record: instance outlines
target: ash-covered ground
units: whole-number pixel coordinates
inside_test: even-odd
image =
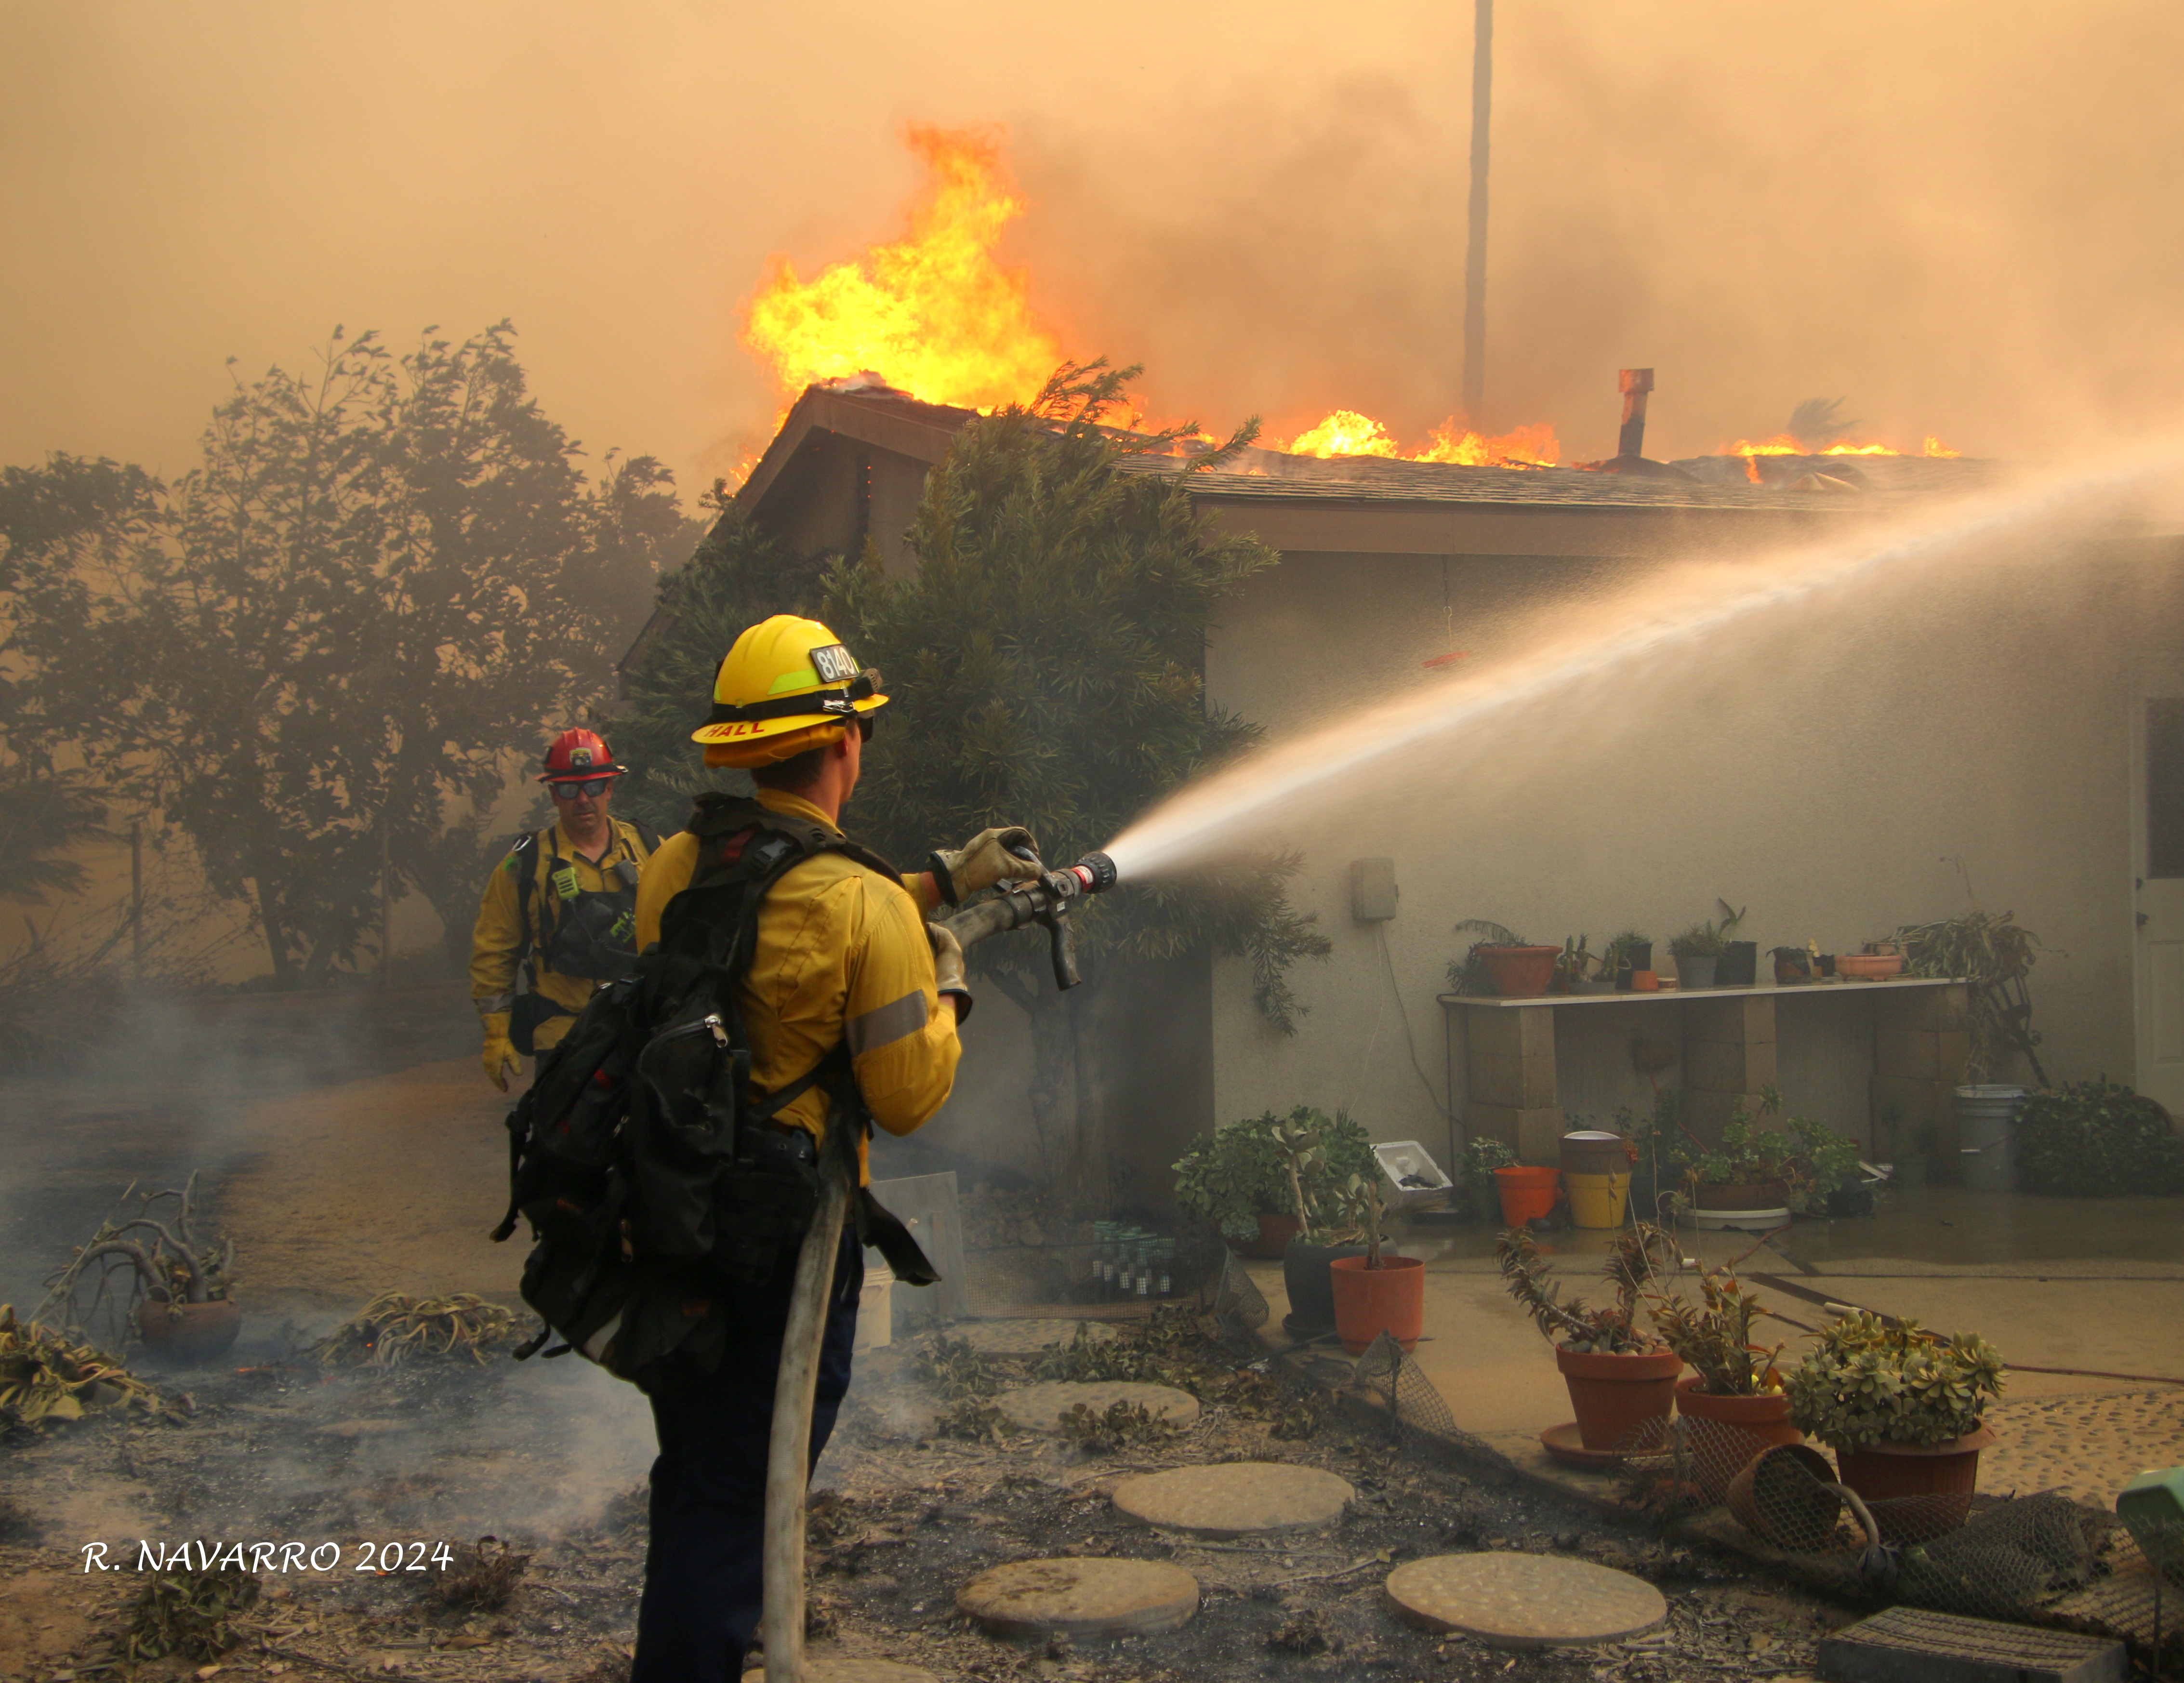
[[[1735,1560],[1692,1553],[1479,1469],[1440,1463],[1405,1447],[1294,1375],[1252,1372],[1173,1316],[1154,1331],[1002,1358],[930,1336],[866,1353],[811,1507],[810,1608],[814,1652],[889,1658],[957,1678],[1121,1679],[1765,1677],[1809,1672],[1817,1636],[1854,1615],[1778,1587]],[[516,1364],[498,1353],[482,1365],[463,1358],[330,1374],[297,1355],[186,1378],[195,1413],[179,1423],[98,1416],[0,1447],[0,1677],[351,1676],[461,1680],[616,1680],[626,1675],[643,1559],[642,1475],[652,1444],[641,1396],[574,1360]],[[1390,1611],[1380,1585],[1393,1564],[1422,1555],[1476,1548],[1573,1555],[1648,1577],[1669,1596],[1669,1624],[1627,1644],[1518,1653],[1407,1628]],[[1069,1554],[1173,1561],[1198,1577],[1201,1610],[1178,1631],[1112,1641],[1030,1644],[989,1636],[956,1611],[956,1591],[978,1572],[1008,1561]],[[1155,1468],[1237,1459],[1294,1461],[1339,1473],[1357,1491],[1347,1515],[1328,1530],[1227,1542],[1164,1535],[1123,1517],[1108,1499],[1117,1479]],[[159,1551],[298,1541],[331,1567],[259,1570],[256,1599],[226,1613],[227,1652],[128,1659],[140,1599],[164,1575],[172,1596],[198,1593],[202,1580],[138,1569],[143,1540]],[[1152,1379],[1191,1389],[1205,1407],[1195,1425],[1167,1435],[1127,1416],[1072,1436],[1009,1432],[991,1404],[997,1392],[1037,1378]],[[86,1572],[82,1546],[98,1541],[115,1569]]]

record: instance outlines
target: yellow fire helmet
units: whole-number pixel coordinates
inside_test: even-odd
[[[778,614],[743,632],[717,669],[711,715],[691,739],[705,745],[705,761],[710,766],[749,768],[777,763],[833,740],[844,725],[886,705],[878,672],[861,667],[832,631],[816,621]]]

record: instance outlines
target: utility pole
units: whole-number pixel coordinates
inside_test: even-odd
[[[1462,398],[1466,425],[1475,429],[1482,427],[1485,365],[1485,296],[1492,55],[1493,0],[1474,0],[1474,40],[1473,61],[1468,226],[1465,287],[1464,335]]]
[[[132,821],[131,831],[131,983],[141,987],[142,982],[145,940],[143,917],[144,900],[143,867],[143,826],[141,817]]]
[[[379,825],[380,922],[377,984],[383,989],[391,985],[391,948],[393,906],[389,839],[389,813],[383,807]]]

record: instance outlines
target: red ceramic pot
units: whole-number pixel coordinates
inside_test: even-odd
[[[1618,1354],[1578,1353],[1557,1346],[1557,1361],[1570,1395],[1583,1448],[1602,1453],[1628,1453],[1650,1441],[1648,1422],[1656,1433],[1671,1414],[1675,1398],[1675,1381],[1684,1364],[1672,1351]]]
[[[1256,1239],[1232,1242],[1232,1246],[1243,1257],[1258,1260],[1279,1261],[1284,1256],[1290,1241],[1296,1237],[1301,1225],[1295,1215],[1260,1212],[1256,1217],[1258,1230]]]
[[[1800,1443],[1803,1435],[1789,1421],[1789,1398],[1782,1392],[1765,1392],[1754,1396],[1717,1396],[1702,1390],[1702,1378],[1696,1374],[1678,1380],[1675,1388],[1676,1410],[1689,1424],[1689,1445],[1698,1482],[1711,1499],[1724,1500],[1730,1483],[1744,1467],[1768,1447]]]
[[[1505,997],[1537,997],[1546,994],[1554,976],[1555,963],[1563,950],[1557,946],[1480,947],[1478,954],[1498,995]]]
[[[1330,1264],[1336,1328],[1346,1353],[1361,1356],[1384,1331],[1391,1334],[1406,1353],[1413,1350],[1422,1335],[1424,1274],[1422,1259],[1384,1254],[1380,1269],[1369,1269],[1368,1257],[1338,1257]]]
[[[1871,1504],[1884,1541],[1893,1543],[1915,1542],[1945,1535],[1961,1527],[1968,1518],[1975,1488],[1980,1450],[1997,1441],[1992,1429],[1982,1425],[1970,1434],[1933,1446],[1886,1442],[1863,1449],[1836,1451],[1841,1481]]]
[[[1765,1211],[1786,1207],[1789,1190],[1785,1184],[1778,1181],[1726,1185],[1700,1184],[1693,1192],[1693,1204],[1703,1210]]]

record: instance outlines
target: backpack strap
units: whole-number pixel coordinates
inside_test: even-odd
[[[513,842],[509,855],[518,861],[516,894],[521,945],[518,954],[518,964],[528,957],[538,945],[530,904],[536,892],[539,840],[538,833],[526,833]]]

